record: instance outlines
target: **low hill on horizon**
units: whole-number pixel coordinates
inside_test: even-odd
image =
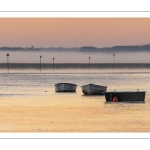
[[[43,48],[45,47],[37,48],[33,47],[35,46],[27,47],[0,47],[0,51],[18,51],[35,52],[39,51],[41,52],[43,51],[52,52],[50,51],[55,52],[101,52],[105,53],[105,52],[107,53],[112,52],[110,53],[119,52],[150,52],[150,44],[146,44],[144,45],[136,45],[122,46],[118,46],[108,47],[100,48],[92,46],[88,46],[78,47],[80,48],[76,47],[70,48],[61,47],[57,47]]]

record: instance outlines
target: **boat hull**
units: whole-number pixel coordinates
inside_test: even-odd
[[[147,92],[143,91],[139,91],[141,92],[138,91],[136,92],[104,92],[105,98],[107,103],[108,102],[113,102],[113,99],[116,97],[118,101],[118,102],[127,101],[131,101],[129,102],[136,101],[144,101],[145,99],[145,93]]]
[[[106,92],[107,88],[106,86],[95,85],[93,84],[89,84],[87,85],[81,86],[83,94],[86,95],[104,95],[103,92]]]
[[[77,85],[68,83],[57,83],[59,84],[55,84],[55,91],[58,92],[76,92],[76,89]]]

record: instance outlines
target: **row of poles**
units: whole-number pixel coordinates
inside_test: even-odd
[[[7,68],[9,74],[9,54],[7,54]],[[40,54],[40,74],[41,72],[41,62],[42,56]],[[53,73],[54,71],[54,60],[55,58],[53,56]],[[113,60],[115,64],[115,54],[113,54]],[[89,57],[89,70],[90,68],[90,61],[91,57]]]
[[[42,56],[40,54],[40,74],[41,72],[41,60]],[[54,71],[54,60],[55,58],[53,56],[53,73]]]

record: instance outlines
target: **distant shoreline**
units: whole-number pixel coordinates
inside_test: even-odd
[[[10,51],[13,52],[17,51],[24,52],[45,52],[43,51],[52,52],[80,52],[85,53],[83,52],[88,53],[86,52],[91,53],[92,52],[101,53],[112,53],[116,52],[114,53],[123,52],[150,52],[150,44],[146,44],[142,45],[119,45],[110,47],[106,47],[100,48],[92,46],[75,47],[70,48],[66,47],[48,47],[50,48],[42,47],[33,47],[35,46],[27,47],[0,47],[0,53],[1,51],[6,52]]]
[[[145,69],[143,68],[147,69],[150,69],[150,63],[91,63],[90,65],[87,63],[56,63],[55,65],[54,63],[54,68],[57,69]],[[38,63],[9,63],[9,69],[40,69],[40,64]],[[53,64],[51,63],[42,63],[41,66],[42,69],[53,69]],[[7,69],[7,63],[0,63],[0,69]]]

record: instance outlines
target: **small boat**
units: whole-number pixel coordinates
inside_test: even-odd
[[[136,101],[144,101],[145,99],[145,93],[147,92],[143,91],[137,91],[133,92],[129,91],[130,92],[126,91],[124,92],[104,92],[105,98],[107,103],[108,102],[118,102],[127,101],[131,102]]]
[[[97,85],[93,84],[87,84],[89,85],[85,85],[81,86],[83,94],[86,95],[104,95],[103,92],[106,92],[107,88],[106,86]]]
[[[59,83],[55,84],[55,91],[58,92],[76,92],[76,89],[77,85],[69,83]]]

